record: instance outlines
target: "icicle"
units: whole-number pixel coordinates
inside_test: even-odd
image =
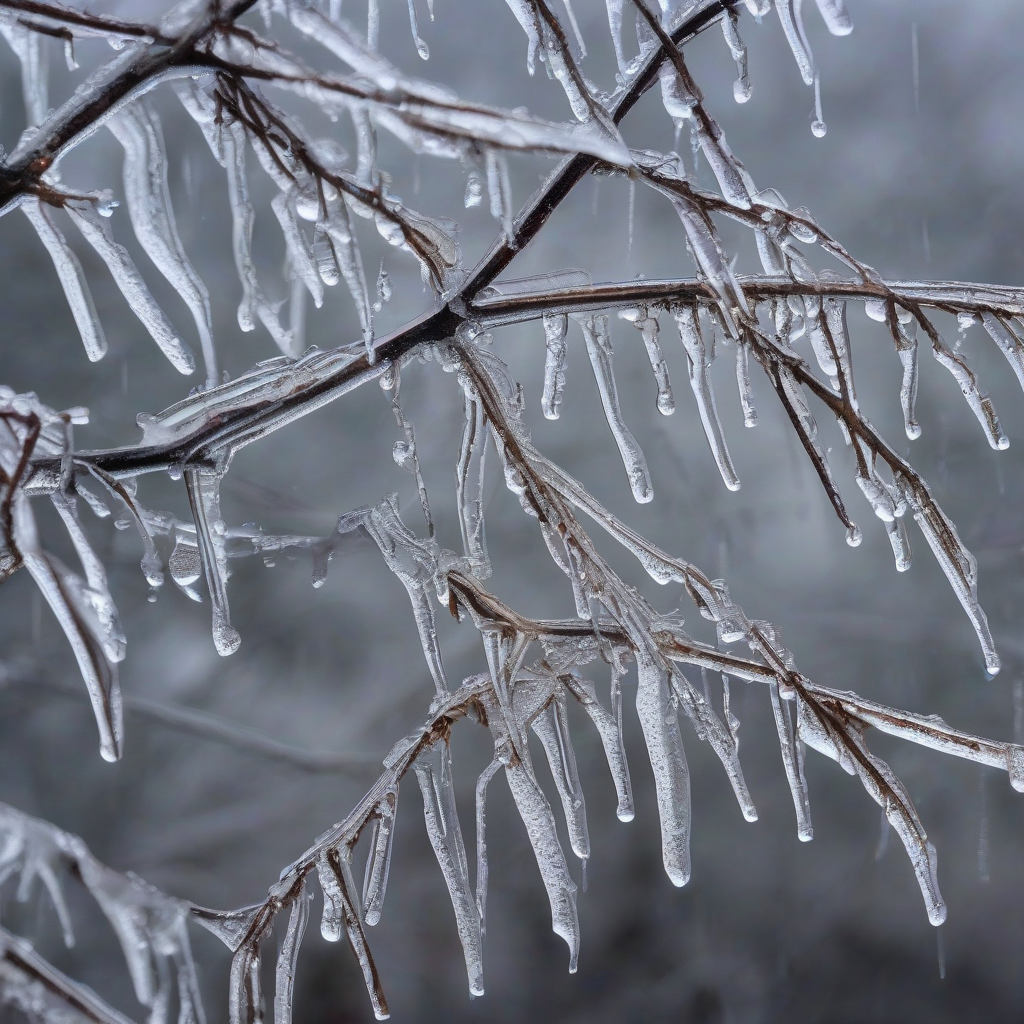
[[[45,37],[25,24],[11,20],[6,16],[0,19],[0,30],[20,62],[22,91],[26,115],[26,124],[30,127],[40,125],[46,117],[49,109],[48,90],[48,54]]]
[[[196,470],[186,470],[184,474],[189,501],[196,529],[198,547],[211,600],[213,640],[218,654],[224,657],[233,654],[241,643],[241,637],[231,625],[226,586],[228,577],[227,554],[225,544],[225,528],[220,509],[220,481],[217,476]]]
[[[836,36],[844,36],[850,34],[853,29],[852,21],[848,13],[844,0],[817,0],[817,5],[823,19],[830,33]]]
[[[577,318],[581,325],[600,394],[606,420],[615,440],[624,465],[634,498],[639,504],[652,501],[653,491],[650,476],[644,455],[632,434],[625,425],[620,410],[612,363],[612,345],[608,327],[608,318],[605,314],[593,315],[588,314]]]
[[[378,816],[366,865],[363,895],[364,916],[367,924],[373,926],[379,923],[387,885],[397,816],[398,792],[397,787],[389,791],[377,807]]]
[[[507,238],[512,238],[513,233],[512,210],[512,200],[506,159],[502,153],[490,148],[486,151],[485,162],[489,198],[489,207],[492,217],[500,222]]]
[[[435,533],[428,495],[419,460],[414,427],[406,418],[401,405],[401,373],[397,368],[394,374],[391,401],[393,414],[404,435],[404,441],[397,442],[394,448],[394,455],[396,463],[401,466],[407,466],[412,472],[416,481],[417,491],[427,530],[428,537],[433,538]]]
[[[477,779],[475,791],[477,860],[476,885],[476,904],[482,935],[485,931],[486,921],[486,903],[488,879],[488,867],[486,841],[486,792],[490,781],[499,768],[503,767],[501,759],[494,758]]]
[[[578,59],[581,60],[587,56],[587,50],[574,12],[571,4],[571,0],[562,0],[578,47]]]
[[[90,203],[68,202],[65,209],[84,237],[105,263],[128,304],[173,366],[182,374],[191,374],[195,368],[194,358],[178,336],[163,310],[156,303],[126,249],[114,240],[109,224]]]
[[[708,367],[704,342],[697,315],[693,307],[685,306],[673,310],[683,346],[687,352],[690,384],[695,398],[708,444],[727,488],[732,491],[739,490],[740,483],[727,448],[718,415]]]
[[[107,344],[83,270],[77,257],[68,245],[63,234],[54,224],[48,211],[37,198],[30,196],[22,202],[21,209],[29,220],[50,255],[82,340],[89,361],[98,361],[106,354]]]
[[[783,762],[793,801],[796,814],[798,839],[802,842],[810,842],[813,838],[813,828],[811,822],[809,799],[803,765],[803,756],[788,706],[783,703],[778,682],[774,679],[770,684],[771,698]]]
[[[418,54],[422,60],[428,60],[430,55],[428,46],[419,35],[418,22],[415,4],[415,0],[408,0],[408,9],[410,24],[410,28],[414,44]]]
[[[571,846],[576,856],[585,861],[590,857],[591,848],[587,824],[585,803],[569,732],[564,697],[556,696],[547,712],[542,712],[531,722],[531,728],[541,741],[563,808]]]
[[[926,485],[922,482],[912,482],[898,477],[897,486],[901,488],[917,523],[972,624],[981,645],[987,671],[993,676],[999,672],[1000,662],[988,624],[987,618],[977,599],[977,564],[973,556],[963,545],[952,523],[935,503]]]
[[[255,327],[254,315],[258,317],[282,352],[292,356],[292,343],[290,335],[281,325],[277,313],[264,296],[257,279],[251,253],[251,239],[255,214],[250,200],[245,168],[245,131],[236,121],[221,126],[220,143],[223,149],[227,174],[229,200],[232,216],[232,242],[235,263],[243,294],[237,313],[238,324],[242,331],[252,331]]]
[[[921,436],[921,425],[917,422],[915,411],[919,377],[919,348],[915,330],[913,334],[900,330],[898,333],[897,352],[903,366],[903,376],[900,394],[906,434],[909,439],[914,440]]]
[[[820,75],[815,71],[814,78],[814,118],[811,126],[812,134],[817,138],[821,138],[825,136],[827,132],[827,127],[823,117],[820,86]]]
[[[546,313],[542,316],[545,335],[545,356],[544,379],[541,403],[544,416],[551,420],[558,419],[565,383],[565,372],[567,352],[566,339],[568,320],[566,314]]]
[[[125,151],[123,179],[128,211],[136,238],[156,267],[186,304],[194,319],[203,352],[208,386],[219,383],[214,345],[209,294],[203,282],[188,259],[178,233],[169,194],[164,143],[159,121],[141,102],[125,108],[119,116],[110,119],[107,125]]]
[[[800,735],[810,746],[836,761],[849,773],[857,775],[868,793],[883,808],[889,823],[903,843],[909,856],[925,901],[930,923],[938,927],[946,918],[946,907],[938,889],[936,850],[929,840],[912,802],[903,785],[886,762],[878,758],[868,750],[859,731],[829,718],[823,719],[801,699],[798,708],[798,726]]]
[[[98,636],[99,629],[91,628],[92,609],[77,597],[82,589],[80,580],[39,548],[34,518],[26,499],[15,500],[13,511],[14,534],[26,569],[55,615],[71,646],[88,691],[100,735],[100,750],[104,760],[115,761],[120,757],[123,738],[122,705],[116,666],[107,659]]]
[[[540,24],[534,5],[528,0],[506,0],[507,4],[527,36],[528,40],[527,68],[529,75],[533,76],[535,72],[536,60],[541,45]]]
[[[985,311],[981,316],[984,327],[988,334],[997,345],[1012,368],[1023,389],[1024,387],[1024,346],[1014,330],[1007,323],[1001,316]]]
[[[95,613],[99,627],[98,637],[110,662],[121,662],[125,657],[126,640],[120,624],[118,613],[110,593],[105,569],[89,543],[82,528],[73,498],[63,492],[56,492],[50,495],[51,500],[62,520],[85,572],[87,588],[82,588],[82,596]]]
[[[458,818],[451,773],[450,752],[446,741],[441,740],[429,754],[420,755],[414,765],[424,804],[424,814],[427,832],[449,891],[464,954],[471,996],[480,996],[484,993],[483,980],[482,941],[479,915],[469,881],[466,853]]]
[[[375,1016],[379,1020],[387,1019],[390,1013],[379,979],[376,966],[370,951],[359,915],[354,888],[350,876],[348,861],[351,852],[347,847],[341,850],[328,849],[320,854],[317,860],[317,869],[324,895],[324,910],[321,926],[322,936],[329,941],[338,941],[344,931],[359,964]]]
[[[370,50],[377,51],[379,44],[380,15],[379,12],[379,0],[368,0],[367,9],[367,44]]]
[[[524,762],[505,765],[506,779],[530,839],[551,907],[553,931],[567,942],[570,955],[569,973],[575,973],[577,969],[579,946],[579,926],[576,907],[576,886],[570,876],[558,838],[555,820],[549,803],[532,772]]]
[[[482,404],[466,395],[465,400],[466,423],[456,471],[456,492],[464,551],[472,571],[479,579],[485,579],[492,573],[486,543],[483,504],[483,494],[487,436],[487,421]]]
[[[1003,431],[994,407],[987,393],[982,393],[979,388],[976,376],[969,368],[963,358],[952,351],[939,339],[933,338],[932,350],[934,358],[952,374],[972,411],[981,425],[992,448],[998,450],[1004,450],[1009,447],[1009,439]]]
[[[667,875],[674,885],[683,886],[690,880],[689,836],[690,832],[690,790],[689,775],[679,731],[677,713],[670,698],[663,668],[657,662],[654,655],[646,651],[637,651],[638,685],[636,707],[643,731],[655,780],[661,827],[663,862]]]
[[[634,327],[641,332],[645,347],[656,381],[658,392],[657,404],[659,411],[664,415],[671,415],[675,409],[675,401],[669,376],[668,367],[664,357],[660,342],[660,326],[657,318],[649,315],[645,307],[620,310],[619,317],[633,323]]]
[[[300,883],[299,891],[294,897],[290,909],[286,933],[278,955],[275,975],[274,1024],[291,1024],[294,984],[297,961],[309,913],[309,898],[306,893],[304,884]]]
[[[373,344],[372,307],[358,243],[345,202],[340,199],[331,205],[329,215],[322,225],[331,241],[334,255],[357,309],[368,359],[371,364],[375,361]]]
[[[739,342],[736,346],[736,378],[745,427],[752,428],[756,426],[758,421],[756,409],[754,404],[749,365],[749,350],[746,344]]]
[[[726,772],[745,820],[752,822],[757,820],[758,815],[744,778],[738,755],[737,744],[733,726],[734,719],[730,721],[728,730],[721,721],[705,696],[699,693],[682,673],[672,671],[671,676],[672,686],[702,740],[708,741],[721,761]]]
[[[295,204],[296,195],[279,192],[271,202],[272,209],[279,223],[285,240],[289,266],[296,277],[306,288],[313,299],[316,308],[321,308],[324,296],[323,282],[319,275],[316,262],[309,244],[299,224]],[[298,356],[301,351],[293,351],[293,355]]]
[[[803,0],[776,0],[776,7],[782,27],[805,84],[809,86],[813,85],[815,74],[813,60],[803,24],[801,10]]]
[[[721,23],[726,42],[737,67],[738,79],[734,82],[733,91],[735,101],[740,104],[748,102],[752,94],[751,84],[749,78],[747,48],[739,34],[738,27],[738,13],[735,8],[729,8]]]
[[[617,795],[617,817],[624,822],[631,821],[634,816],[633,799],[626,755],[621,730],[621,721],[604,709],[598,700],[592,683],[573,677],[568,677],[566,683],[591,719],[598,731]],[[621,710],[621,694],[618,705]]]
[[[618,67],[618,76],[625,78],[626,72],[626,56],[623,50],[623,6],[624,0],[603,0],[608,12],[608,29],[611,34],[611,44],[615,52],[615,62]]]

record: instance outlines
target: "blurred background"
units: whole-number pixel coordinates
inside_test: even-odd
[[[777,1022],[987,1021],[1024,1019],[1024,804],[1002,773],[871,735],[871,747],[902,776],[938,851],[949,922],[933,930],[899,841],[883,837],[878,806],[832,762],[807,754],[815,842],[799,843],[766,691],[733,682],[744,768],[761,820],[745,823],[714,753],[684,725],[693,792],[693,881],[676,891],[663,875],[653,783],[634,712],[626,716],[637,817],[622,825],[597,738],[580,714],[572,717],[594,848],[580,905],[583,944],[578,975],[570,976],[528,841],[504,782],[490,786],[491,885],[485,951],[486,997],[470,1001],[455,924],[411,779],[403,787],[385,916],[369,936],[396,1021]],[[221,660],[211,644],[208,604],[194,604],[168,583],[150,603],[135,534],[92,519],[86,526],[107,566],[130,645],[121,680],[128,699],[126,756],[114,766],[100,760],[92,716],[63,634],[22,572],[0,590],[0,799],[83,836],[98,857],[179,896],[222,909],[259,901],[281,870],[360,798],[392,744],[423,721],[432,691],[404,590],[370,543],[351,545],[334,561],[326,586],[313,590],[308,558],[238,559],[228,593],[242,648]],[[685,356],[662,317],[678,410],[662,418],[638,332],[612,318],[623,415],[645,450],[654,482],[654,503],[636,506],[603,417],[582,340],[572,329],[562,419],[550,423],[539,412],[544,346],[539,323],[496,331],[494,346],[524,386],[535,443],[644,535],[727,582],[746,614],[772,620],[804,674],[996,739],[1024,739],[1024,585],[1024,402],[1006,361],[977,327],[962,346],[999,410],[1012,447],[993,453],[948,372],[923,358],[918,442],[905,441],[899,404],[900,362],[880,326],[850,307],[859,394],[866,415],[923,474],[980,564],[980,591],[1005,668],[988,680],[970,625],[916,528],[912,570],[897,575],[884,531],[853,483],[852,462],[837,431],[819,414],[823,442],[864,542],[852,550],[763,375],[753,371],[760,425],[744,430],[729,357],[714,363],[719,410],[743,487],[729,494],[714,467],[686,381]],[[754,97],[743,107],[732,101],[733,62],[717,27],[685,51],[711,110],[759,188],[773,186],[887,278],[1021,283],[1021,122],[1023,6],[1010,0],[848,0],[856,31],[846,40],[830,37],[810,3],[804,12],[820,75],[827,136],[812,137],[813,91],[803,86],[774,12],[759,25],[742,14]],[[75,433],[79,448],[97,448],[137,441],[136,414],[164,409],[193,386],[166,364],[93,254],[78,246],[111,347],[105,361],[88,363],[47,255],[25,219],[15,214],[0,222],[0,381],[58,408],[87,404],[93,420]],[[412,479],[390,456],[399,434],[384,394],[373,384],[240,452],[223,484],[224,518],[276,533],[327,535],[340,514],[398,491],[407,524],[422,529]],[[404,69],[476,99],[567,121],[572,117],[559,85],[525,73],[526,39],[501,0],[435,0],[436,21],[418,11],[430,62],[417,58],[402,0],[382,0],[381,50]],[[629,235],[630,185],[623,179],[584,180],[506,277],[583,267],[595,281],[693,274],[678,221],[665,200],[638,187]],[[276,353],[267,332],[240,333],[225,180],[199,133],[169,90],[157,90],[180,236],[211,291],[221,361],[233,375]],[[65,951],[53,907],[38,893],[22,905],[4,888],[3,923],[135,1019],[143,1019],[111,930],[69,881],[79,945]],[[572,615],[572,594],[492,463],[486,509],[495,594],[529,616]],[[462,394],[436,364],[411,365],[403,376],[405,413],[414,424],[441,545],[459,549],[453,474],[462,427]],[[462,210],[467,168],[411,154],[381,131],[380,162],[408,206],[460,220],[463,258],[471,266],[499,230],[484,206]],[[373,1019],[353,956],[310,925],[297,972],[296,1022],[315,1024]],[[196,708],[300,750],[366,755],[366,766],[324,774],[170,727],[131,700]],[[382,257],[396,288],[377,328],[390,331],[430,306],[416,266],[358,223],[370,279]],[[268,206],[274,188],[249,156],[257,264],[268,296],[283,300],[282,243]],[[103,132],[62,163],[66,183],[122,193],[119,146]],[[454,732],[453,753],[464,832],[471,850],[473,784],[490,757],[487,733],[467,722]],[[574,0],[591,80],[611,89],[614,65],[603,2]],[[358,338],[351,299],[337,287],[308,319],[308,341],[327,348]],[[664,611],[679,607],[696,637],[710,634],[680,588],[657,588],[630,559],[595,536],[614,566]],[[226,1020],[227,950],[198,930],[194,936],[210,1022]],[[632,147],[673,148],[673,128],[652,91],[621,126]],[[476,630],[438,618],[451,681],[486,668]],[[17,62],[0,49],[0,139],[10,151],[25,124]],[[123,208],[112,223],[183,335],[198,349],[189,313],[137,249]],[[142,503],[188,517],[182,484],[154,475],[139,482]],[[350,125],[284,99],[316,137],[332,137],[354,153]],[[553,164],[545,157],[510,160],[516,208]],[[60,102],[75,84],[53,40],[51,102]],[[73,565],[60,525],[37,502],[45,543]],[[741,272],[758,271],[752,241],[724,224]],[[125,17],[159,17],[143,0],[91,5]],[[101,41],[78,47],[85,70],[111,53]],[[344,14],[362,27],[366,5],[346,0]]]

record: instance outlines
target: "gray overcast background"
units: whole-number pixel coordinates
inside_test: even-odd
[[[423,828],[417,787],[405,785],[384,920],[369,934],[396,1021],[783,1022],[1024,1020],[1024,802],[1000,773],[871,737],[906,783],[937,849],[949,918],[940,935],[947,976],[910,867],[894,836],[879,858],[879,808],[835,764],[807,755],[816,841],[799,844],[765,691],[734,683],[745,771],[761,820],[745,824],[713,752],[684,731],[693,779],[693,881],[676,891],[662,873],[653,785],[635,718],[627,716],[637,819],[620,825],[596,736],[575,723],[594,849],[580,906],[583,944],[579,973],[570,978],[525,833],[500,779],[490,787],[491,883],[483,1000],[469,1001],[453,915]],[[549,424],[539,413],[543,342],[539,325],[498,331],[494,344],[524,384],[536,443],[647,536],[727,581],[748,615],[772,619],[806,675],[1000,739],[1021,738],[1024,401],[1004,360],[976,329],[964,344],[1013,442],[1008,452],[992,453],[948,373],[924,359],[914,460],[980,562],[981,592],[1005,666],[988,682],[970,627],[918,532],[912,571],[897,575],[883,530],[857,492],[839,434],[819,417],[837,476],[866,539],[852,551],[762,376],[754,376],[761,425],[744,431],[728,358],[715,365],[720,412],[744,488],[728,494],[707,451],[686,382],[684,354],[664,327],[679,409],[663,419],[636,331],[613,324],[624,412],[650,460],[656,500],[643,508],[632,503],[578,335],[572,337],[563,419]],[[812,91],[802,85],[774,13],[760,27],[743,14],[754,96],[743,108],[732,102],[733,65],[717,28],[686,52],[713,111],[759,187],[774,186],[885,276],[1021,283],[1023,5],[1009,0],[848,0],[856,31],[847,40],[828,37],[812,3],[804,9],[821,75],[827,137],[811,136]],[[0,798],[82,835],[98,856],[173,893],[219,908],[257,902],[281,869],[350,808],[373,777],[313,775],[174,731],[130,712],[125,759],[114,767],[100,761],[92,718],[61,633],[20,573],[0,591],[0,639],[4,660],[36,659],[27,680],[0,687]],[[308,560],[237,561],[229,593],[242,648],[222,661],[210,643],[208,612],[168,586],[149,604],[135,537],[91,522],[130,640],[121,678],[127,694],[202,708],[301,748],[383,754],[423,718],[431,690],[404,592],[370,545],[356,546],[334,562],[326,587],[313,590]],[[82,254],[111,346],[105,362],[87,363],[48,258],[22,216],[0,222],[0,382],[37,393],[50,406],[89,405],[94,421],[76,434],[82,448],[135,441],[135,413],[159,411],[189,390],[142,333],[97,259]],[[417,524],[414,490],[389,453],[398,433],[381,392],[373,385],[240,453],[225,483],[225,517],[279,532],[327,534],[338,514],[399,490],[407,523]],[[500,0],[436,0],[436,22],[419,13],[431,61],[417,60],[401,0],[383,0],[382,48],[405,68],[476,98],[564,120],[571,116],[559,86],[525,74],[526,39]],[[631,251],[627,257],[627,183],[584,181],[509,276],[584,266],[597,279],[691,274],[679,224],[663,199],[638,191]],[[155,93],[169,146],[171,187],[183,241],[211,289],[222,361],[234,375],[275,352],[267,333],[239,334],[225,182],[195,127],[167,91]],[[487,510],[496,593],[530,615],[571,614],[571,596],[529,520],[492,474]],[[4,921],[136,1019],[142,1019],[111,933],[76,893],[79,946],[64,952],[52,908],[38,896],[22,907],[4,890]],[[431,363],[406,373],[407,412],[416,425],[442,545],[458,547],[452,483],[463,408],[454,380]],[[472,264],[496,231],[485,209],[461,210],[464,173],[456,165],[411,157],[383,134],[380,161],[409,205],[460,219],[465,260]],[[314,1024],[373,1019],[348,948],[323,943],[312,921],[298,968],[296,1022]],[[849,312],[864,411],[903,452],[899,363],[891,345],[858,308]],[[428,304],[414,265],[364,232],[367,272],[385,255],[396,289],[379,328],[396,327]],[[269,293],[282,297],[280,240],[267,204],[272,188],[250,159],[259,265]],[[68,183],[121,190],[118,146],[103,134],[63,164]],[[465,723],[453,743],[464,829],[472,850],[472,783],[489,758],[485,732]],[[608,87],[611,54],[602,2],[575,0],[592,78]],[[225,1020],[227,954],[210,936],[195,935],[210,1021]],[[309,341],[327,347],[355,338],[353,307],[339,288],[310,320]],[[672,127],[652,92],[622,126],[630,145],[672,148]],[[445,663],[453,681],[484,667],[477,632],[442,621]],[[24,126],[17,65],[0,51],[0,137],[9,151]],[[679,591],[658,590],[627,557],[608,551],[613,564],[665,609],[681,606],[697,636],[705,626]],[[139,486],[144,504],[187,514],[181,484],[148,477]],[[512,165],[516,205],[525,200],[550,162],[523,158]],[[193,343],[188,313],[138,255],[152,288]],[[313,131],[351,144],[348,127],[302,113]],[[52,103],[72,85],[54,43]],[[751,242],[727,227],[744,271],[756,270]],[[921,89],[916,110],[910,48],[917,24]],[[118,239],[134,246],[124,210],[113,218]],[[84,66],[110,52],[100,43],[81,47]],[[141,3],[122,2],[117,14],[151,16]],[[365,5],[346,0],[346,14],[360,22]]]

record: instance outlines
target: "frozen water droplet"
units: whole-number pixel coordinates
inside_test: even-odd
[[[811,127],[812,133],[815,137],[820,138],[824,137],[827,131],[827,127],[824,121],[818,120],[813,120]]]
[[[863,537],[862,532],[858,526],[854,525],[847,529],[846,538],[847,544],[851,547],[857,547],[861,544]]]

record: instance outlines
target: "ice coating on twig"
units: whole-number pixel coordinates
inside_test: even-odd
[[[0,997],[5,1005],[26,1019],[44,1024],[134,1024],[129,1019],[107,1004],[90,988],[74,980],[52,966],[35,951],[31,943],[0,927]]]
[[[744,818],[752,822],[757,820],[758,815],[744,778],[738,755],[737,743],[730,718],[730,728],[726,728],[710,704],[682,672],[672,671],[671,676],[672,688],[694,726],[700,739],[708,741],[721,761],[730,782]]]
[[[450,752],[446,741],[436,743],[433,751],[419,756],[414,765],[424,804],[424,815],[428,836],[447,885],[465,958],[470,994],[476,997],[483,994],[483,974],[481,920],[470,883],[465,849],[458,817],[452,780]]]
[[[241,643],[241,637],[231,624],[227,595],[228,565],[224,536],[225,528],[220,509],[220,480],[218,476],[197,470],[187,470],[184,475],[190,506],[195,524],[199,551],[211,601],[213,641],[218,654],[225,656],[233,654]]]
[[[212,322],[209,295],[205,285],[187,257],[179,235],[168,189],[166,156],[160,122],[142,101],[125,108],[119,116],[110,119],[107,125],[125,151],[123,180],[128,211],[136,238],[154,264],[186,304],[194,319],[204,358],[208,386],[218,383],[217,363],[212,334]]]
[[[617,445],[634,498],[639,503],[647,503],[653,499],[653,489],[645,457],[638,444],[622,418],[615,381],[612,360],[613,351],[606,314],[578,317],[585,339],[607,422]]]
[[[542,712],[533,719],[530,727],[540,740],[562,804],[571,846],[576,856],[585,861],[592,855],[586,815],[586,807],[568,727],[567,714],[564,697],[557,692],[547,711]]]
[[[50,255],[90,361],[99,361],[107,352],[107,343],[80,261],[68,245],[62,232],[55,226],[48,210],[36,197],[28,197],[21,203],[21,209],[27,217]]]
[[[981,317],[984,328],[1003,354],[1024,390],[1024,344],[1012,326],[1011,322],[989,312],[984,312]]]
[[[953,524],[935,502],[924,481],[897,477],[896,482],[909,506],[917,523],[972,624],[981,646],[987,671],[992,675],[1000,670],[1000,662],[985,613],[978,601],[977,592],[977,562],[962,543]]]
[[[191,374],[195,367],[194,357],[181,340],[166,315],[154,299],[126,249],[114,240],[108,220],[101,215],[91,203],[69,202],[65,209],[83,236],[105,263],[128,304],[173,366],[183,374]]]
[[[543,317],[543,326],[545,337],[545,359],[543,385],[541,404],[544,416],[551,420],[558,419],[565,383],[565,370],[567,358],[566,338],[568,321],[566,314],[546,313]]]
[[[330,941],[337,941],[345,934],[358,962],[376,1019],[388,1019],[389,1011],[374,961],[367,942],[360,917],[347,859],[351,854],[347,847],[343,850],[328,848],[317,858],[317,869],[324,895],[324,912],[321,925],[322,936]]]
[[[100,736],[100,751],[105,760],[115,761],[120,758],[123,739],[123,719],[121,697],[116,664],[109,659],[104,648],[104,637],[110,642],[109,634],[98,617],[94,605],[86,597],[86,583],[41,549],[33,515],[27,499],[20,497],[14,502],[13,517],[14,536],[25,567],[57,619],[71,646],[88,691]]]
[[[908,793],[886,762],[872,754],[867,748],[856,721],[850,723],[827,711],[819,705],[811,707],[806,700],[798,698],[798,726],[800,737],[810,746],[836,761],[849,773],[857,775],[867,791],[882,808],[890,825],[904,844],[919,882],[930,922],[935,926],[941,925],[946,917],[946,906],[938,889],[936,849],[929,840]]]
[[[447,694],[448,690],[446,683],[430,594],[433,589],[437,557],[434,542],[420,541],[403,523],[397,510],[397,495],[390,495],[373,507],[356,510],[340,517],[336,529],[340,535],[362,526],[378,546],[390,571],[396,575],[405,587],[410,599],[425,659],[439,695]]]
[[[636,655],[638,679],[636,705],[654,776],[661,827],[663,864],[670,881],[676,886],[684,886],[690,879],[690,780],[679,729],[677,713],[669,694],[664,668],[653,654],[647,651],[638,651]]]
[[[182,1022],[206,1024],[196,974],[185,923],[189,905],[170,897],[131,874],[122,874],[105,866],[94,857],[80,837],[0,803],[0,879],[17,872],[20,876],[18,898],[25,899],[36,877],[42,881],[56,909],[69,945],[73,941],[70,918],[61,889],[61,875],[72,874],[80,880],[109,922],[118,938],[138,1001],[151,1010],[150,1020],[161,1020],[172,994],[172,966]],[[87,1010],[103,1006],[87,988],[74,991],[83,1001],[79,1008]],[[61,977],[40,958],[35,965],[45,982],[48,970]],[[110,1018],[87,1013],[83,1019],[124,1022],[119,1013]],[[66,1021],[63,1014],[45,1020]]]
[[[87,585],[81,588],[81,597],[86,600],[95,613],[99,629],[99,637],[106,655],[111,662],[120,662],[125,658],[126,640],[120,624],[118,613],[109,589],[106,571],[85,535],[78,516],[74,498],[65,492],[51,494],[51,501],[62,520],[84,570]]]
[[[736,337],[738,333],[733,310],[749,313],[746,298],[722,252],[706,214],[687,198],[673,194],[671,199],[683,226],[698,268],[720,300],[719,309],[722,315],[724,325],[732,337]]]
[[[739,489],[740,481],[732,462],[718,415],[713,388],[711,382],[704,341],[695,307],[683,306],[673,310],[680,337],[687,354],[690,383],[709,447],[726,487],[733,492]]]
[[[377,807],[377,816],[366,865],[363,894],[364,919],[371,927],[379,923],[388,880],[397,814],[398,790],[397,786],[386,794]]]
[[[291,1024],[294,986],[298,955],[308,919],[310,899],[305,890],[304,884],[300,884],[298,892],[294,895],[289,912],[285,935],[280,947],[275,972],[274,1024]]]
[[[969,406],[983,428],[990,447],[997,450],[1003,450],[1009,447],[1009,439],[1003,431],[994,407],[987,393],[981,393],[976,376],[967,365],[964,358],[949,348],[926,319],[922,324],[928,332],[932,342],[933,357],[952,374]]]

